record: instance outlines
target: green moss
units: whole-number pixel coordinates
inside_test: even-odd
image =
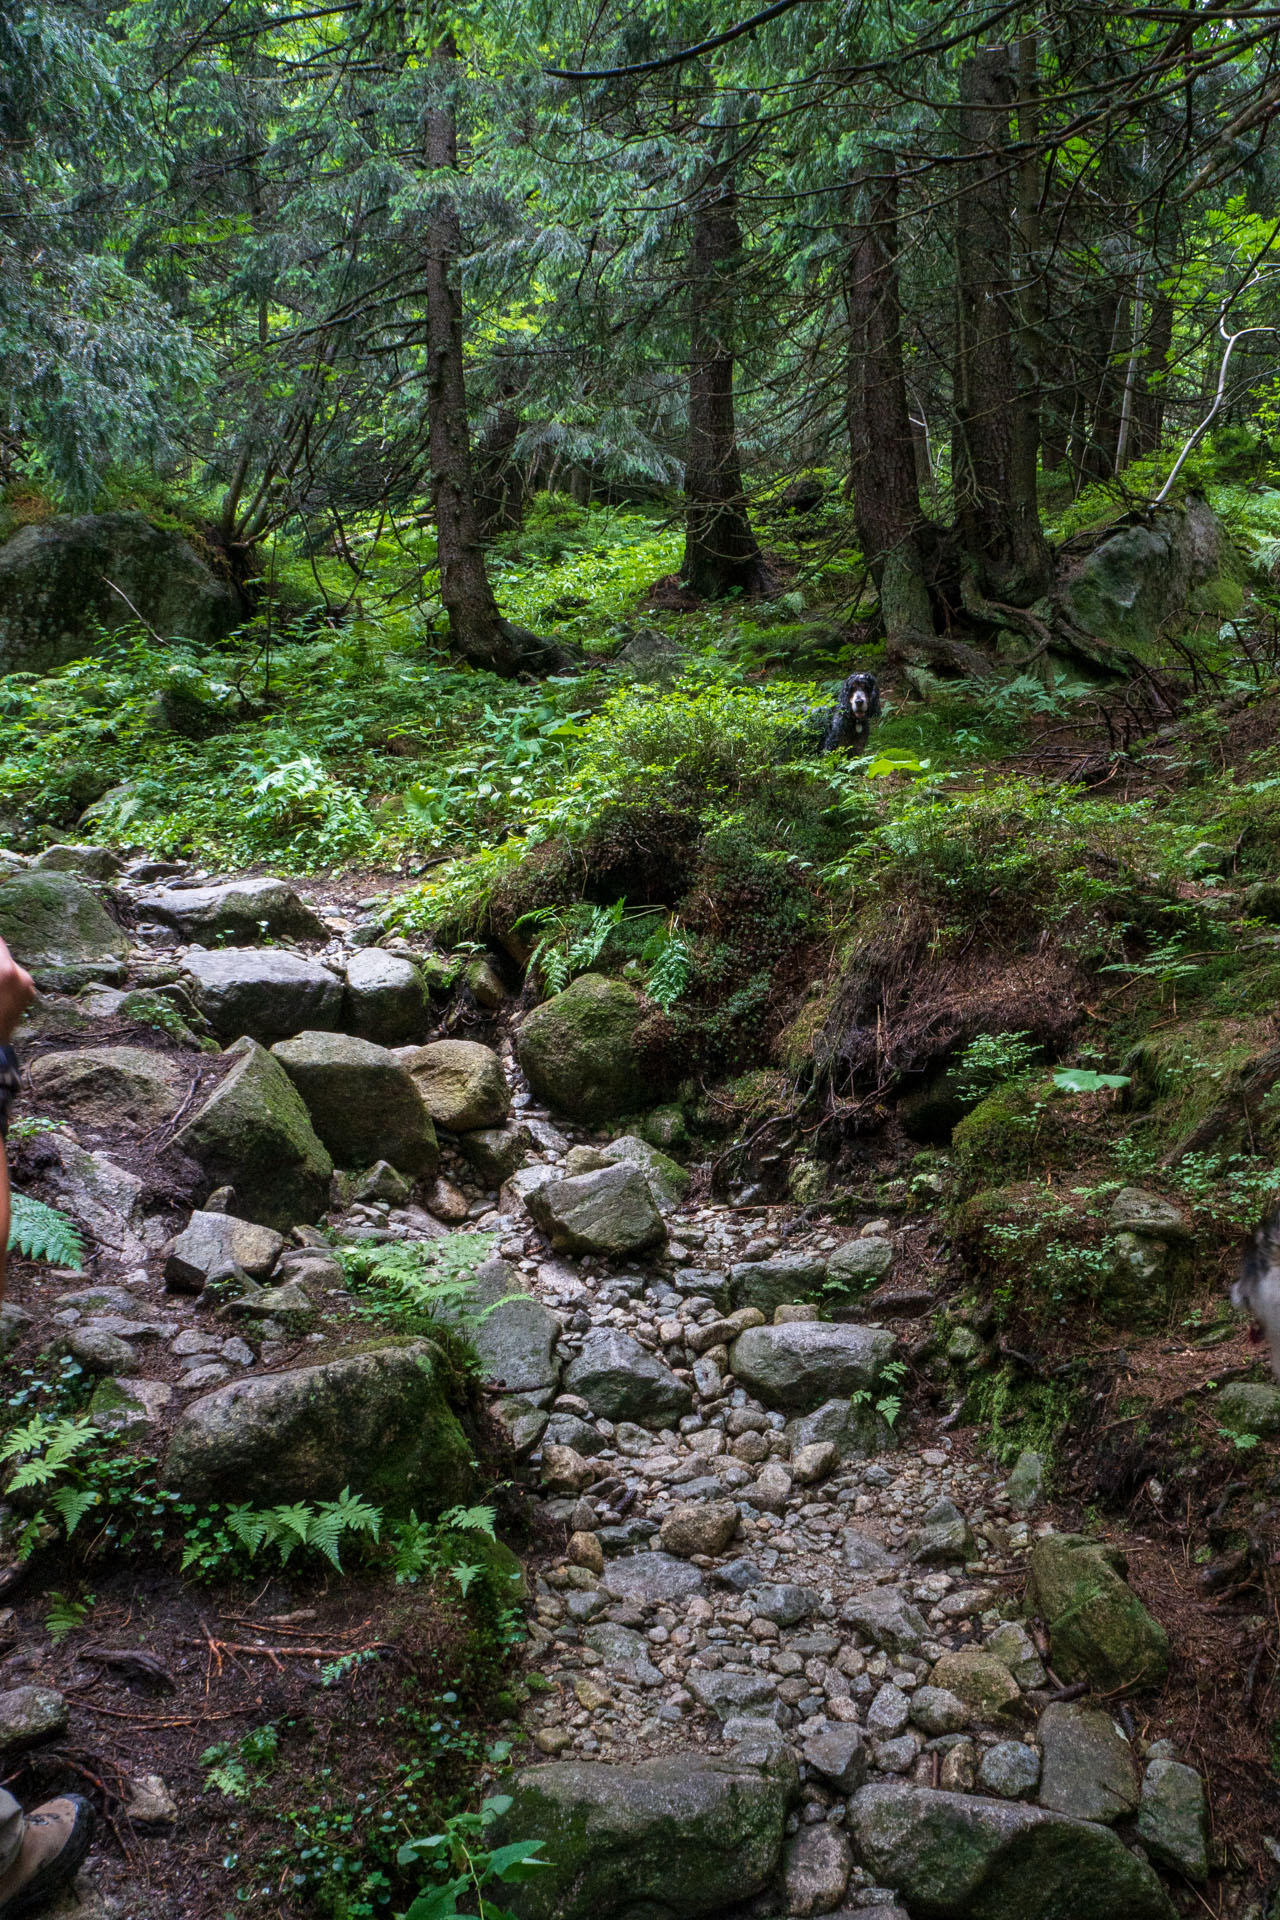
[[[955,1161],[968,1188],[990,1186],[993,1176],[1027,1170],[1037,1127],[1036,1099],[1026,1079],[1018,1079],[998,1086],[955,1126],[951,1138]]]

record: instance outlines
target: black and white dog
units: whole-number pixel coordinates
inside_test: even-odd
[[[826,752],[841,750],[864,751],[868,741],[871,721],[880,717],[881,705],[878,683],[874,675],[867,673],[855,673],[844,682],[840,689],[821,744],[821,751]]]
[[[1231,1289],[1230,1296],[1233,1304],[1251,1315],[1262,1332],[1254,1338],[1265,1338],[1269,1347],[1273,1372],[1280,1379],[1280,1206],[1276,1206],[1256,1229],[1243,1255],[1240,1274]]]

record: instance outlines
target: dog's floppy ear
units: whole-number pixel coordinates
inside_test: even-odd
[[[881,698],[877,679],[872,675],[867,676],[869,696],[869,713],[871,718],[879,718],[881,714]]]

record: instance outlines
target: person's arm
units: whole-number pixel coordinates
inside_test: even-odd
[[[3,1141],[7,1131],[9,1106],[17,1088],[17,1062],[10,1043],[23,1014],[36,994],[31,976],[15,962],[6,944],[0,938],[0,1299],[2,1303],[7,1279],[7,1258],[11,1213],[9,1174]]]

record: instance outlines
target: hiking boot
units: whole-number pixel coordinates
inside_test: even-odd
[[[0,1920],[11,1920],[46,1900],[73,1879],[90,1847],[96,1818],[89,1802],[80,1795],[70,1794],[49,1801],[26,1816],[24,1836],[18,1858],[0,1878]]]

